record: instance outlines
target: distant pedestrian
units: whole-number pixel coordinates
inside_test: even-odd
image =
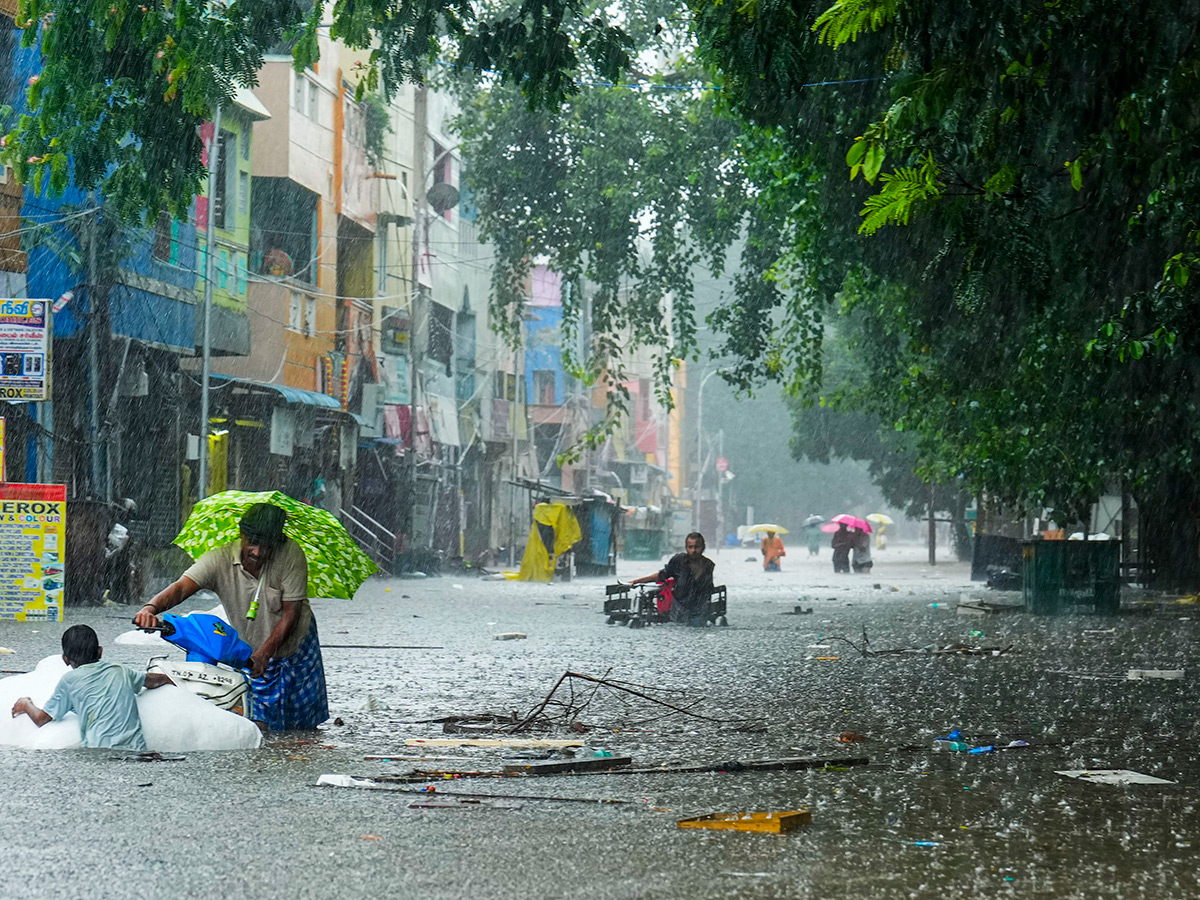
[[[855,539],[844,522],[839,522],[837,531],[831,537],[831,546],[833,550],[833,568],[835,573],[848,573],[850,569],[850,552],[855,544]]]
[[[822,534],[819,521],[806,526],[806,535],[807,547],[810,557],[819,555],[819,550],[822,540]]]
[[[80,624],[69,627],[62,636],[63,661],[72,669],[62,676],[44,709],[38,708],[28,696],[18,699],[12,709],[12,717],[27,714],[38,728],[54,720],[60,720],[70,711],[78,716],[83,747],[143,751],[146,747],[135,697],[143,687],[150,689],[173,683],[166,674],[139,672],[119,664],[101,662],[102,651],[96,633],[90,626]]]
[[[780,572],[780,561],[786,554],[781,538],[773,531],[769,531],[761,544],[761,551],[763,558],[763,567],[765,572]]]

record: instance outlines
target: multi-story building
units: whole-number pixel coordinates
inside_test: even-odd
[[[218,234],[214,312],[227,269],[238,290],[245,284],[250,338],[244,355],[213,360],[210,490],[279,488],[298,498],[318,498],[335,511],[353,500],[363,386],[377,382],[370,345],[375,284],[374,238],[378,192],[366,159],[364,114],[343,71],[338,45],[323,38],[319,65],[297,73],[289,55],[268,55],[255,92],[265,108],[254,126],[252,143],[228,138],[236,153],[225,153],[225,172],[236,173],[238,211]],[[242,189],[248,190],[248,209],[241,208]]]

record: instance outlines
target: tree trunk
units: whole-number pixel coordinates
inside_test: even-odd
[[[966,507],[968,500],[967,495],[957,491],[953,498],[951,514],[953,540],[956,557],[959,561],[970,561],[972,557],[972,537],[965,516]]]
[[[1164,480],[1151,491],[1139,492],[1136,496],[1138,508],[1138,540],[1154,571],[1154,586],[1160,589],[1192,592],[1200,588],[1200,485],[1193,477],[1183,476]]]

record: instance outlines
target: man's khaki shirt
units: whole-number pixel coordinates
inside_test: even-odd
[[[214,591],[220,599],[230,623],[242,639],[255,649],[265,642],[283,613],[285,603],[301,603],[298,620],[275,652],[275,658],[287,658],[295,652],[308,632],[313,617],[307,595],[307,563],[304,552],[289,538],[282,546],[274,550],[264,567],[256,619],[246,619],[246,614],[261,582],[243,568],[240,557],[241,544],[237,541],[203,554],[184,574],[200,587]]]

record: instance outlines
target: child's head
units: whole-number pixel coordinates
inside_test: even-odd
[[[72,626],[65,631],[62,637],[63,660],[73,668],[98,661],[101,657],[102,649],[99,645],[97,634],[89,625],[78,624]]]

